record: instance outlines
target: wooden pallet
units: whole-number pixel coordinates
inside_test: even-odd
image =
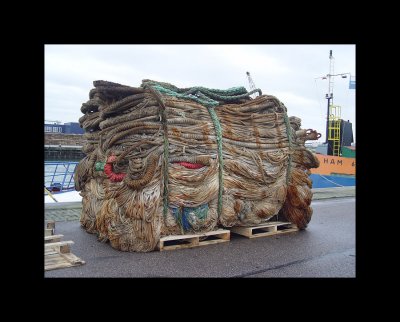
[[[73,241],[68,241],[64,242],[60,242],[52,243],[45,244],[45,271],[50,270],[61,268],[77,266],[85,264],[85,262],[70,252],[69,244],[73,244]]]
[[[85,264],[85,262],[73,254],[71,252],[70,245],[74,244],[74,241],[61,241],[62,235],[54,235],[55,225],[55,221],[51,221],[46,223],[44,242],[45,257],[45,271],[60,268],[76,266]]]
[[[156,248],[160,251],[180,249],[197,247],[202,246],[213,244],[221,243],[230,241],[230,230],[221,230],[212,231],[204,233],[199,234],[181,235],[173,235],[162,237],[159,241]],[[204,240],[200,240],[201,237]]]
[[[230,230],[232,232],[244,236],[248,238],[253,238],[269,236],[280,234],[293,232],[298,231],[297,226],[289,222],[281,222],[275,221],[277,222],[269,222],[267,223],[249,227],[231,227]]]

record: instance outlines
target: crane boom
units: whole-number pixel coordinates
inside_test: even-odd
[[[247,71],[246,74],[248,79],[250,90],[251,91],[255,89],[256,89],[256,87],[253,80],[252,79],[250,75],[250,72]],[[253,99],[254,97],[255,99],[256,94],[255,93],[251,95]]]

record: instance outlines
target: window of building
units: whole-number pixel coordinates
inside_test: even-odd
[[[44,129],[45,132],[62,133],[63,133],[63,128],[60,126],[45,126]]]

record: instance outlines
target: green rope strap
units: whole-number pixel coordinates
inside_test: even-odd
[[[164,181],[163,204],[163,214],[165,218],[168,212],[169,196],[168,185],[169,177],[168,170],[169,150],[169,146],[167,126],[166,108],[164,102],[160,93],[152,86],[147,84],[143,88],[148,88],[154,96],[158,102],[160,106],[161,117],[161,121],[163,126],[164,136],[164,150],[163,167]]]
[[[179,207],[177,208],[178,212],[176,218],[177,221],[179,226],[180,226],[182,236],[183,235],[185,234],[183,226],[183,207]]]
[[[168,212],[169,196],[168,185],[169,177],[168,170],[169,150],[169,144],[167,134],[166,126],[165,126],[164,131],[164,158],[163,162],[164,168],[164,186],[163,207],[163,214],[165,218]],[[165,115],[165,109],[163,114]],[[166,122],[164,122],[165,124],[166,125]]]
[[[230,102],[234,102],[244,98],[249,98],[249,96],[256,92],[262,95],[261,89],[255,89],[249,92],[243,87],[234,87],[226,90],[212,89],[197,86],[192,88],[180,89],[171,84],[146,80],[145,79],[142,86],[146,87],[151,87],[163,94],[180,98],[192,100],[206,106],[219,106],[219,101]]]
[[[155,86],[159,86],[165,89],[178,93],[184,93],[188,94],[199,91],[203,92],[207,91],[215,94],[219,94],[224,96],[228,96],[246,94],[247,90],[243,86],[239,87],[234,87],[224,90],[218,89],[214,89],[198,86],[193,87],[189,88],[179,88],[169,83],[149,80],[148,81],[147,79],[142,81],[142,86],[148,85]]]
[[[250,92],[248,92],[243,88],[245,91],[244,93],[231,95],[231,94],[227,95],[223,95],[212,92],[212,91],[202,87],[194,87],[189,91],[184,94],[190,94],[194,93],[197,95],[202,94],[202,95],[211,99],[215,99],[223,101],[230,102],[236,101],[240,99],[247,98],[254,93],[258,92],[260,96],[262,93],[260,89],[255,89]],[[229,89],[225,91],[229,91],[232,89]]]
[[[289,158],[288,162],[286,180],[286,184],[289,184],[289,181],[291,177],[292,155],[291,156],[292,149],[292,145],[291,128],[287,114],[286,109],[284,109],[284,119],[286,127],[287,137],[288,135],[289,151]]]
[[[218,206],[217,210],[218,212],[218,216],[219,218],[222,212],[222,206],[223,184],[223,165],[222,144],[222,132],[221,125],[215,111],[212,107],[208,106],[207,107],[207,108],[213,123],[215,129],[218,148],[219,173],[219,183],[218,202]]]
[[[187,99],[198,102],[200,104],[205,105],[218,106],[219,102],[216,101],[204,96],[201,98],[191,94],[180,94],[171,90],[165,88],[159,85],[153,85],[152,87],[156,90],[163,94],[170,96],[173,96],[178,98]]]

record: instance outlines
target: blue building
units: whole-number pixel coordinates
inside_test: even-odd
[[[68,123],[64,123],[64,133],[67,134],[84,134],[84,130],[80,127],[79,123],[75,122],[70,122]]]
[[[54,123],[45,123],[44,126],[44,132],[47,133],[53,133],[74,134],[82,134],[85,132],[84,131],[80,126],[78,122],[70,122],[62,124]]]

